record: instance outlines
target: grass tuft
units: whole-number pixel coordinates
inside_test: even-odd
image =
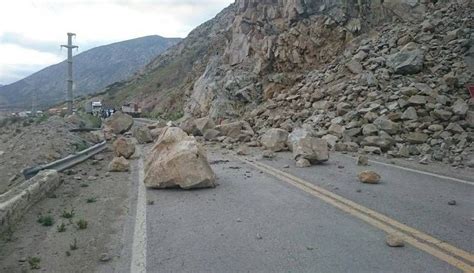
[[[88,225],[88,222],[86,220],[82,219],[81,219],[77,221],[76,224],[78,229],[81,230],[87,229]]]
[[[30,264],[30,269],[35,270],[35,269],[39,269],[41,268],[40,265],[41,259],[38,257],[29,257],[28,260],[29,266]]]
[[[39,219],[36,221],[44,226],[52,226],[54,223],[54,218],[50,215],[41,215],[37,218]]]

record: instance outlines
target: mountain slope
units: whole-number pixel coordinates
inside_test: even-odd
[[[302,128],[327,141],[332,150],[368,153],[386,153],[390,156],[403,157],[416,157],[425,164],[435,159],[459,167],[474,159],[474,105],[465,86],[474,83],[474,72],[470,67],[473,59],[474,35],[474,2],[466,0],[448,1],[291,0],[238,0],[211,20],[195,29],[188,37],[149,64],[141,74],[108,90],[109,99],[117,103],[134,100],[153,116],[168,118],[184,117],[185,124],[192,118],[208,116],[218,123],[244,119],[256,134],[246,135],[242,132],[238,139],[248,141],[255,145],[268,128],[281,128],[289,132]]]
[[[94,48],[74,56],[74,66],[75,96],[93,93],[99,91],[108,85],[112,83],[126,79],[141,69],[155,57],[180,40],[177,38],[165,38],[158,36],[147,36],[144,37],[111,44]],[[48,67],[21,80],[12,84],[0,87],[0,96],[2,105],[8,105],[16,107],[29,107],[31,104],[31,98],[34,92],[37,91],[38,103],[39,106],[48,106],[65,100],[66,78],[66,73],[67,65],[65,61]]]
[[[181,111],[194,116],[210,115],[214,118],[235,117],[247,107],[251,108],[262,101],[264,89],[277,78],[279,73],[285,73],[285,79],[279,79],[280,83],[291,84],[301,72],[319,67],[330,62],[344,51],[346,45],[357,36],[395,18],[410,20],[420,16],[426,7],[418,4],[413,6],[405,0],[395,0],[383,4],[377,3],[367,4],[373,1],[322,0],[268,1],[246,0],[237,0],[213,19],[198,27],[185,39],[149,64],[140,75],[109,89],[110,99],[117,104],[131,100],[141,103],[147,111],[157,114],[172,111]],[[358,2],[365,4],[359,7]]]

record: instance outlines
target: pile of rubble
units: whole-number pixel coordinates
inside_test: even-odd
[[[280,128],[290,133],[303,127],[313,136],[326,140],[332,150],[383,154],[393,157],[419,157],[421,163],[427,163],[432,160],[441,161],[454,166],[473,165],[474,137],[474,105],[466,88],[467,84],[474,83],[473,73],[468,50],[473,51],[474,35],[474,17],[472,13],[455,5],[449,5],[426,15],[421,25],[402,23],[386,25],[367,35],[363,35],[353,41],[343,54],[323,69],[312,71],[301,77],[295,85],[283,91],[270,94],[266,101],[244,117],[252,128],[260,128],[256,135],[264,135],[269,128]]]
[[[115,156],[109,165],[108,169],[112,172],[129,172],[131,168],[129,160],[134,156],[137,144],[143,144],[152,143],[156,139],[155,143],[146,159],[144,183],[147,187],[160,189],[178,187],[184,189],[207,188],[216,186],[216,177],[208,162],[205,151],[203,148],[193,136],[189,136],[185,131],[177,127],[173,127],[172,123],[157,122],[153,124],[133,126],[134,122],[131,116],[118,112],[105,121],[105,125],[104,132],[109,140],[113,140],[113,150]],[[195,130],[194,133],[198,134],[197,128],[202,131],[214,128],[214,124],[207,124],[198,122],[189,130]]]

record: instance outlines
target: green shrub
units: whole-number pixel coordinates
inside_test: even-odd
[[[86,220],[82,219],[80,219],[80,220],[76,222],[77,227],[80,231],[81,230],[87,229],[88,225],[88,222]]]
[[[73,143],[73,145],[75,148],[76,152],[79,152],[84,150],[90,147],[89,146],[86,141],[81,141],[79,142]]]
[[[40,266],[41,259],[38,257],[29,257],[28,260],[29,266],[30,264],[30,269],[35,270],[33,269],[38,269],[42,268]]]
[[[66,230],[66,225],[63,223],[61,223],[61,224],[57,226],[57,231],[61,233],[61,232],[65,232]]]
[[[44,226],[52,226],[54,223],[54,218],[50,215],[41,215],[37,218],[39,219],[36,221]]]
[[[68,219],[70,219],[74,217],[75,213],[74,209],[72,209],[68,211],[66,210],[64,210],[61,216],[62,217]]]

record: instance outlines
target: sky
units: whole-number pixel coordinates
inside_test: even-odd
[[[149,35],[160,35],[166,37],[185,37],[193,29],[200,24],[212,18],[222,9],[235,1],[233,0],[0,0],[0,84],[10,84],[50,65],[60,62],[66,58],[66,50],[60,48],[60,44],[66,44],[68,32],[76,33],[75,44],[79,46],[79,50],[75,54],[97,46]]]

